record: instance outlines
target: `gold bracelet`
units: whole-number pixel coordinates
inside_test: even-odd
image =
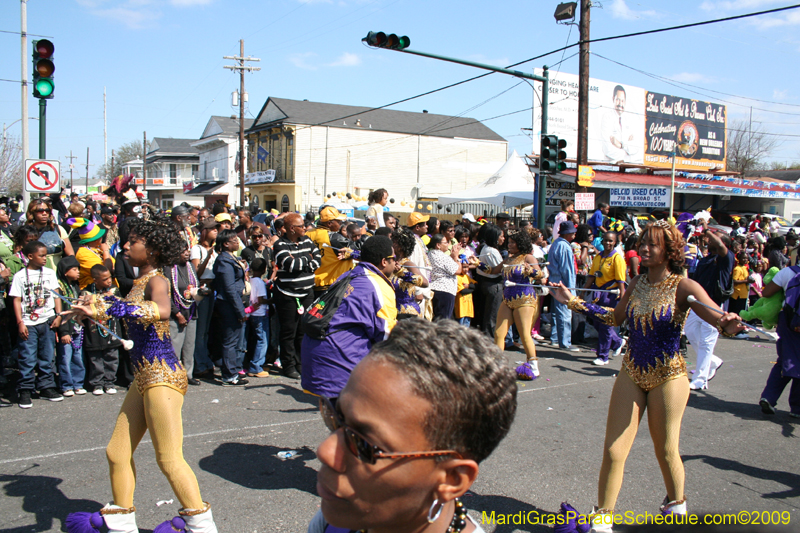
[[[732,338],[736,337],[736,334],[731,334],[725,331],[721,324],[720,324],[722,316],[717,320],[716,324],[716,328],[721,335],[728,338]]]

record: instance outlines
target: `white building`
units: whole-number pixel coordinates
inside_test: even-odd
[[[151,204],[162,209],[170,209],[175,205],[185,202],[194,205],[201,205],[202,201],[196,196],[188,196],[185,191],[193,189],[193,182],[199,170],[199,152],[192,144],[196,139],[180,139],[155,137],[150,144],[150,149],[146,156],[147,182],[143,183],[143,178],[137,178],[136,182],[139,186],[139,190],[146,194]]]
[[[190,144],[199,152],[199,171],[194,178],[194,188],[186,194],[197,199],[201,198],[206,207],[210,207],[219,200],[234,205],[238,205],[240,196],[239,189],[239,174],[236,162],[239,145],[239,118],[216,116],[212,116],[208,122],[200,139]],[[254,119],[245,119],[244,124],[245,130],[251,127]]]
[[[507,141],[479,121],[470,118],[350,106],[275,98],[269,98],[260,111],[252,127],[247,131],[248,147],[247,181],[253,203],[264,209],[274,208],[304,211],[322,204],[329,193],[343,192],[362,197],[379,188],[385,188],[398,203],[402,200],[432,199],[474,186],[499,169],[507,161]]]

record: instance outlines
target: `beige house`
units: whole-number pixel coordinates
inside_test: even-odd
[[[246,183],[250,193],[250,202],[262,209],[274,208],[304,211],[322,205],[328,194],[343,192],[356,196],[366,196],[375,189],[385,188],[396,201],[414,201],[420,198],[432,199],[472,187],[496,171],[507,161],[507,141],[477,120],[469,118],[349,106],[275,98],[269,98],[246,133],[248,150]]]

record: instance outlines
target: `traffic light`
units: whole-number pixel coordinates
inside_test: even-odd
[[[558,166],[558,145],[559,141],[557,136],[553,135],[545,135],[541,138],[540,161],[540,171],[543,173],[549,173],[551,174],[557,172]]]
[[[54,47],[52,42],[46,39],[42,39],[37,41],[33,41],[33,97],[43,99],[53,99],[54,87],[53,75],[55,68],[53,61]]]
[[[563,172],[567,167],[566,162],[567,154],[565,150],[567,144],[566,140],[562,139],[557,139],[557,152],[556,156],[557,160],[557,164],[556,168],[558,172]]]
[[[402,50],[410,46],[410,38],[406,36],[401,36],[399,37],[395,34],[390,34],[388,35],[383,32],[369,32],[368,34],[362,41],[373,47],[397,50]]]

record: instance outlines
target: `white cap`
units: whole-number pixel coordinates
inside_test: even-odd
[[[464,219],[468,220],[473,223],[474,223],[477,221],[471,213],[466,213],[462,216],[462,220]]]

